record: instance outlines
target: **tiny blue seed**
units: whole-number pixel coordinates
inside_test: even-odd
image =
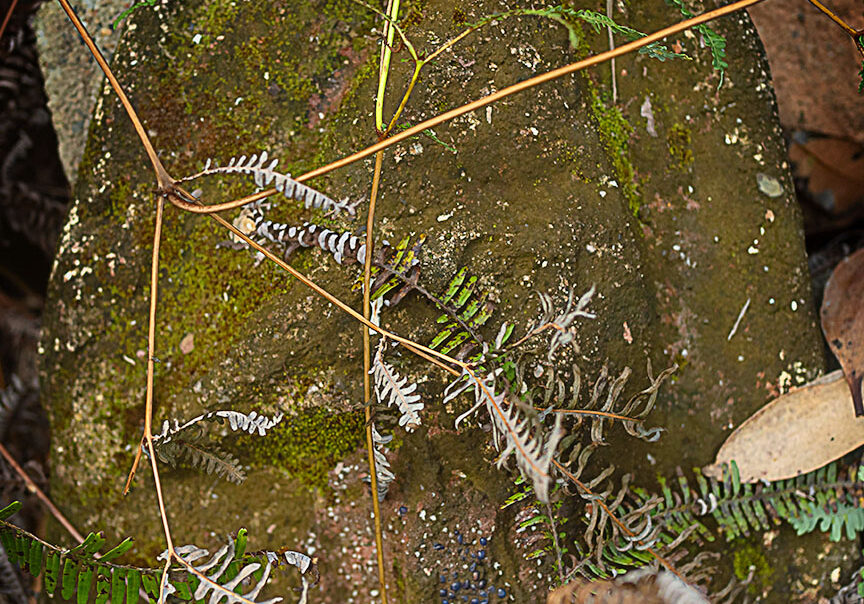
[[[505,589],[501,588],[500,587],[497,591],[497,596],[500,598],[502,598],[506,597],[507,594]]]

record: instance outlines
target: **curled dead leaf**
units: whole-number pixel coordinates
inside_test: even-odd
[[[839,263],[832,274],[826,286],[821,311],[821,322],[824,335],[832,351],[840,362],[852,396],[856,416],[864,416],[864,400],[862,400],[862,377],[864,377],[864,248],[849,256]]]
[[[737,427],[721,447],[713,464],[705,467],[703,471],[706,475],[721,479],[723,465],[736,461],[742,482],[771,481],[794,477],[821,467],[864,444],[864,419],[854,416],[850,392],[844,381],[842,372],[838,370],[774,399]]]

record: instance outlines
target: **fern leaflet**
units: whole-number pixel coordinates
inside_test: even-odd
[[[373,374],[376,397],[379,403],[397,407],[401,413],[398,424],[410,432],[422,423],[418,412],[424,408],[419,395],[415,393],[417,389],[417,384],[400,375],[389,365],[383,360],[383,353],[386,346],[386,338],[381,338],[376,353],[371,372]]]
[[[154,449],[158,458],[175,468],[182,461],[187,461],[193,467],[218,476],[239,484],[245,480],[245,473],[235,457],[205,440],[205,426],[210,423],[228,424],[232,431],[241,431],[264,436],[282,420],[283,416],[280,412],[271,418],[252,411],[249,415],[229,410],[219,410],[200,415],[182,424],[177,420],[164,420],[161,431],[153,436]]]
[[[551,479],[549,468],[559,441],[563,435],[561,415],[556,416],[554,428],[548,436],[544,435],[543,425],[535,419],[525,415],[519,408],[519,403],[507,388],[500,392],[497,388],[496,379],[501,373],[501,369],[491,372],[482,381],[475,373],[466,369],[461,377],[452,383],[455,388],[447,393],[444,400],[445,403],[470,386],[474,388],[476,405],[457,419],[457,427],[460,420],[484,405],[492,421],[495,444],[499,450],[503,448],[495,464],[500,468],[510,455],[515,455],[517,466],[526,480],[531,480],[538,499],[544,503],[548,503],[548,490]]]
[[[274,171],[279,159],[273,159],[268,163],[269,157],[267,151],[262,151],[260,155],[254,154],[248,157],[244,155],[231,158],[226,166],[212,166],[211,159],[207,159],[204,170],[179,181],[184,182],[202,177],[218,174],[245,174],[253,177],[256,185],[261,188],[272,185],[278,191],[288,198],[303,202],[306,209],[315,208],[338,213],[343,210],[352,215],[356,214],[354,207],[345,200],[336,201],[318,191],[291,178],[290,174],[285,174]]]

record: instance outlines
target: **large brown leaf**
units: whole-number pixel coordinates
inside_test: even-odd
[[[721,478],[722,465],[736,461],[742,482],[762,480],[772,481],[793,477],[819,468],[864,444],[864,418],[858,418],[853,413],[849,389],[843,379],[843,373],[838,370],[802,387],[776,398],[751,416],[733,432],[721,447],[714,463],[703,470],[706,475]]]
[[[852,396],[856,416],[864,416],[864,401],[862,401],[862,376],[864,376],[864,248],[844,259],[835,269],[826,286],[821,311],[822,329],[831,349],[838,359],[841,365]]]

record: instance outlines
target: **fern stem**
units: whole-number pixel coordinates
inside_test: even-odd
[[[384,565],[382,531],[378,496],[377,473],[374,454],[372,406],[367,404],[364,408],[366,431],[366,437],[375,533],[378,574],[383,604],[387,604],[387,590]],[[363,317],[368,322],[371,314],[371,264],[373,253],[373,233],[375,209],[379,187],[383,157],[383,151],[376,154],[366,226],[366,249],[363,278]],[[369,326],[365,323],[362,327],[363,340],[364,400],[371,401],[371,350]],[[382,58],[382,70],[384,66]],[[378,94],[382,94],[381,88]]]
[[[392,46],[395,35],[395,29],[393,26],[398,16],[399,10],[400,0],[388,0],[388,4],[386,12],[387,19],[384,25],[385,39],[382,46],[379,68],[379,75],[378,86],[375,105],[375,124],[376,130],[379,134],[384,134],[383,115],[383,108],[392,52]]]
[[[635,538],[636,536],[609,508],[601,498],[594,498],[593,503],[600,506],[611,521],[618,526],[620,530],[630,537]],[[564,475],[589,496],[595,496],[594,492],[586,485],[564,467],[558,460],[553,458],[552,462]],[[649,553],[671,572],[675,574],[681,580],[686,583],[684,577],[672,566],[673,565],[652,548],[648,547],[644,549]],[[643,542],[639,541],[640,545]]]
[[[22,479],[25,483],[28,490],[34,493],[46,507],[52,515],[79,543],[84,541],[83,537],[31,478],[26,472],[17,462],[8,450],[0,442],[0,453],[14,470]]]

